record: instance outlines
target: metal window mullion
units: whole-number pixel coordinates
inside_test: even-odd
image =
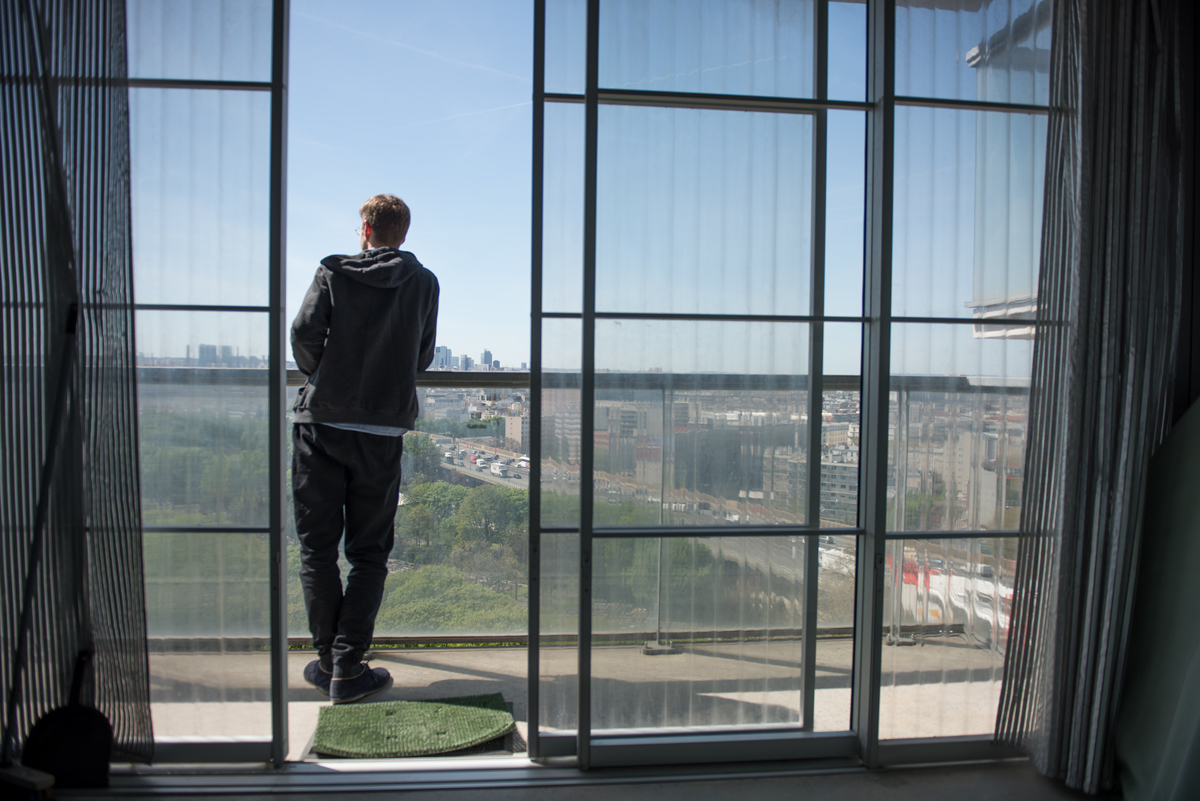
[[[858,554],[852,705],[852,723],[859,739],[860,757],[869,768],[879,765],[879,719],[881,658],[882,582],[886,543],[887,444],[890,353],[892,188],[894,104],[894,49],[895,7],[889,0],[875,0],[868,7],[868,90],[873,107],[868,116],[866,247],[868,258],[864,301],[869,322],[864,333],[863,442],[859,521],[865,532]]]
[[[253,91],[274,92],[276,85],[274,80],[268,82],[252,81],[238,81],[174,78],[130,78],[128,82],[129,88],[140,89],[173,89],[196,90],[235,91]]]
[[[132,307],[134,311],[171,311],[194,312],[227,312],[268,313],[272,310],[270,306],[237,306],[214,304],[174,304],[134,303]]]
[[[540,733],[540,549],[542,532],[540,509],[542,382],[542,287],[544,168],[545,0],[535,0],[534,11],[531,186],[531,334],[529,478],[528,488],[529,506],[527,661],[527,724],[529,757],[536,760],[541,758]]]
[[[696,93],[617,89],[610,88],[598,91],[598,102],[602,105],[648,106],[664,108],[675,108],[804,114],[827,109],[870,111],[872,107],[870,103],[860,101],[737,95],[714,93]],[[585,95],[562,93],[545,93],[545,102],[569,104],[583,104],[587,101]],[[1022,106],[1015,110],[1025,110]]]
[[[1032,104],[1021,104],[949,98],[922,97],[908,96],[894,96],[894,105],[901,106],[991,112],[1022,113],[1040,115],[1049,115],[1049,106],[1044,106]]]
[[[823,420],[823,364],[825,272],[825,243],[827,184],[827,111],[821,110],[813,115],[813,161],[812,243],[810,285],[810,310],[815,320],[810,325],[808,431],[808,460],[805,521],[808,526],[820,528],[821,431]],[[819,562],[819,534],[805,537],[805,595],[803,633],[803,731],[813,731],[815,727],[815,700],[816,644]],[[814,70],[816,99],[823,100],[827,97],[828,0],[819,0],[816,4]]]
[[[594,526],[591,532],[592,539],[619,539],[692,538],[705,536],[735,539],[755,537],[785,537],[814,536],[824,533],[835,533],[840,536],[861,536],[862,530],[853,528],[819,530],[811,527],[783,524],[765,524],[743,525],[731,525],[661,526],[657,527],[622,526]]]
[[[715,314],[693,313],[683,314],[671,312],[597,312],[596,319],[635,320],[650,320],[723,322],[809,323],[824,319],[815,315],[748,314]],[[864,318],[850,317],[830,318],[844,322],[865,322]]]
[[[869,103],[859,101],[831,100],[823,98],[798,98],[708,93],[698,93],[617,89],[607,88],[598,92],[598,102],[603,105],[648,106],[656,107],[779,113],[808,114],[829,108],[866,111],[872,108]],[[579,102],[573,96],[562,96],[562,102]]]
[[[270,655],[272,736],[271,741],[271,761],[277,767],[283,767],[288,751],[287,678],[287,562],[284,540],[285,521],[286,433],[285,405],[287,388],[285,314],[286,177],[288,34],[289,0],[274,0],[272,16],[272,50],[269,215],[269,427],[269,483],[270,617],[271,641]]]
[[[145,525],[141,527],[144,533],[189,534],[268,534],[272,529],[268,526],[255,527],[233,526],[203,526]]]
[[[1000,327],[1013,327],[1018,328],[1033,327],[1036,321],[1032,319],[1006,318],[958,317],[957,318],[939,317],[896,316],[891,319],[892,324],[965,325],[986,325]]]
[[[580,598],[579,620],[577,758],[580,769],[588,770],[591,763],[590,745],[591,739],[592,543],[594,479],[595,312],[598,109],[599,0],[587,0],[587,44],[586,59],[583,266],[583,304],[580,433]]]
[[[1033,538],[1037,536],[1034,532],[1022,532],[1018,530],[1001,530],[968,529],[964,530],[923,530],[887,532],[885,538],[889,541],[916,540],[977,539],[1016,538]]]

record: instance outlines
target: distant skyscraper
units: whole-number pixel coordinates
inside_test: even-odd
[[[474,365],[474,361],[471,357],[463,355],[459,358],[460,364],[460,369],[466,371],[471,370]]]
[[[498,370],[500,369],[500,364],[499,360],[494,360],[491,364],[492,368]]]
[[[452,356],[451,349],[443,346],[435,346],[435,350],[433,366],[442,367],[450,367]]]
[[[480,363],[486,366],[490,366],[492,363],[492,354],[490,350],[484,350],[481,355],[480,359]]]
[[[209,344],[200,344],[198,348],[198,366],[211,366],[217,364],[217,346]]]

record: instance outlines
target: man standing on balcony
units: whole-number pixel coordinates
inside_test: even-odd
[[[290,331],[295,363],[308,378],[295,400],[292,477],[297,531],[301,547],[301,580],[310,629],[319,658],[306,666],[303,677],[337,704],[355,701],[392,685],[390,673],[361,662],[372,641],[375,619],[383,594],[399,492],[403,433],[414,427],[418,412],[416,373],[432,364],[440,285],[410,252],[397,250],[407,237],[410,210],[398,196],[376,195],[361,205],[360,253],[354,256],[331,255],[322,261]],[[338,546],[344,535],[344,553],[351,566],[343,592],[338,562]]]

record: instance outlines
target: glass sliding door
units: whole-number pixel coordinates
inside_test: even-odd
[[[282,89],[278,81],[287,3],[267,0],[211,7],[206,3],[129,0],[129,34],[132,213],[142,499],[152,710],[158,762],[280,760],[286,741],[278,702],[284,691],[277,673],[280,615],[271,556],[279,541],[281,466],[277,460],[283,374],[277,310],[282,253],[279,248]]]
[[[850,708],[856,563],[862,301],[865,102],[839,101],[839,143],[830,147],[826,78],[826,2],[646,2],[541,2],[535,90],[535,226],[534,381],[541,383],[540,519],[530,533],[541,554],[541,637],[532,652],[539,720],[530,745],[535,756],[576,753],[582,765],[853,755]],[[841,201],[840,217],[831,220],[825,209],[831,192]],[[826,162],[845,165],[830,185]]]
[[[946,751],[939,738],[956,737],[960,755],[1001,756],[990,745],[1001,687],[1017,557],[1036,316],[1047,117],[1051,4],[1048,0],[926,3],[901,0],[894,7],[895,97],[893,186],[887,216],[891,223],[890,285],[890,362],[887,398],[887,492],[883,513],[880,628],[871,634],[880,652],[878,730],[880,762],[921,761]]]
[[[566,386],[558,362],[571,363],[570,390],[543,390],[544,443],[569,462],[539,461],[554,476],[533,541],[554,544],[554,590],[543,586],[541,610],[575,635],[569,648],[533,650],[543,696],[544,755],[576,753],[583,765],[854,754],[871,766],[946,755],[938,738],[956,737],[954,754],[983,756],[1000,684],[1016,550],[1036,294],[1048,58],[1048,3],[763,2],[548,2],[540,8],[535,95],[535,332],[535,379]],[[562,659],[578,662],[568,693]]]

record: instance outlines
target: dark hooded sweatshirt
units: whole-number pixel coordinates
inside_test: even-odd
[[[353,256],[332,255],[322,261],[291,328],[291,344],[296,365],[308,377],[293,406],[295,423],[351,423],[413,428],[419,411],[416,389],[416,373],[432,364],[440,287],[434,274],[422,266],[413,254],[392,248],[375,248]]]

